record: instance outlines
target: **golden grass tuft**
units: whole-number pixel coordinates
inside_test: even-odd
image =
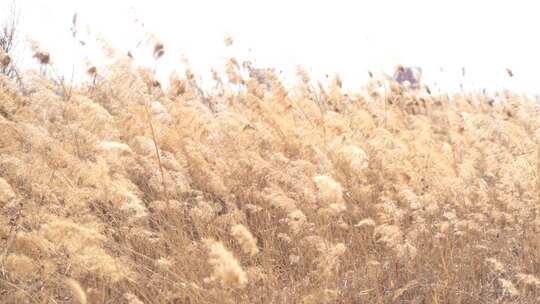
[[[13,190],[6,180],[0,177],[0,204],[5,204],[12,200],[14,197],[15,199],[15,194]]]
[[[87,303],[87,299],[86,294],[84,290],[81,286],[76,280],[69,278],[65,280],[66,284],[69,288],[71,291],[73,298],[75,301],[75,303],[81,304],[85,304]]]
[[[209,252],[209,257],[208,262],[214,271],[210,280],[219,280],[225,287],[240,288],[244,288],[248,280],[246,274],[232,253],[225,248],[222,243],[212,240],[206,240],[205,242]]]
[[[238,224],[231,227],[231,234],[238,242],[242,248],[245,253],[251,256],[256,255],[259,251],[257,245],[257,241],[246,227],[240,224]]]

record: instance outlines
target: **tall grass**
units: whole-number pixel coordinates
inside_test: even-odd
[[[22,78],[25,90],[7,78],[0,78],[0,248],[0,298],[2,303],[538,303],[540,299],[540,220],[538,214],[538,145],[536,134],[539,124],[533,101],[510,92],[500,92],[496,99],[480,94],[433,95],[422,89],[407,91],[386,77],[373,78],[356,92],[345,92],[338,77],[329,83],[314,83],[302,69],[296,85],[287,88],[269,69],[265,75],[252,72],[250,65],[229,60],[225,75],[214,74],[218,87],[203,92],[191,72],[174,76],[169,89],[163,89],[150,71],[134,67],[131,56],[119,57],[110,67],[90,70],[88,84],[69,87],[70,99],[65,99],[56,79],[28,71]],[[37,57],[45,73],[50,64],[48,52]],[[162,44],[153,53],[159,58],[164,50]]]

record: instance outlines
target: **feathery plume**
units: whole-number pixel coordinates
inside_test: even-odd
[[[241,246],[243,251],[251,256],[256,255],[259,251],[257,245],[257,241],[246,227],[240,224],[238,224],[231,227],[231,235],[238,241]]]
[[[225,35],[224,42],[225,46],[230,46],[232,45],[234,41],[232,37],[233,36],[228,35],[226,37]]]
[[[86,294],[84,290],[79,283],[79,282],[71,278],[67,278],[65,281],[67,286],[70,288],[73,298],[74,299],[76,303],[82,304],[86,304],[87,303],[87,299]]]
[[[225,248],[222,243],[211,239],[204,241],[209,252],[209,258],[208,262],[213,268],[212,280],[219,280],[224,286],[236,288],[243,288],[247,283],[247,276],[246,274],[232,253]]]

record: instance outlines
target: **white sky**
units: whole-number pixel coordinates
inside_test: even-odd
[[[197,74],[208,75],[211,67],[222,67],[226,58],[233,55],[241,61],[248,59],[263,67],[275,67],[286,75],[293,73],[297,64],[305,66],[318,79],[338,71],[348,88],[359,87],[367,77],[367,70],[391,72],[396,64],[420,66],[424,71],[424,79],[431,84],[435,82],[444,90],[457,90],[461,82],[468,89],[500,89],[505,88],[532,93],[540,93],[538,71],[540,71],[539,6],[535,1],[469,1],[463,0],[441,1],[400,0],[358,1],[297,1],[271,0],[247,1],[235,0],[221,1],[199,0],[195,1],[137,0],[130,1],[104,0],[85,1],[81,0],[62,1],[16,0],[21,10],[21,29],[24,35],[40,42],[41,46],[50,52],[55,63],[65,74],[70,74],[73,63],[82,70],[80,62],[85,56],[95,64],[103,64],[103,59],[94,40],[100,35],[108,40],[122,52],[132,51],[140,62],[149,62],[152,50],[143,43],[148,32],[153,34],[166,45],[166,54],[158,64],[159,76],[165,79],[173,69],[182,70],[181,56],[186,55]],[[84,32],[87,25],[92,34],[84,36],[88,45],[81,48],[70,35],[71,19],[74,12],[78,13],[79,31]],[[223,37],[229,33],[236,41],[231,49],[223,46]],[[510,79],[505,71],[508,66],[516,76]],[[6,8],[10,1],[0,0],[0,9]],[[465,80],[461,75],[461,67],[466,67]],[[137,43],[142,40],[143,45],[136,49]]]

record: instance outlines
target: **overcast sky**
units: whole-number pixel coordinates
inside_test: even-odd
[[[539,94],[540,48],[538,33],[540,28],[539,5],[532,1],[422,1],[418,0],[334,1],[244,1],[236,0],[220,1],[200,0],[188,1],[144,0],[122,1],[102,0],[86,1],[80,0],[62,1],[18,0],[17,4],[21,10],[21,27],[24,37],[39,41],[42,47],[50,52],[53,59],[60,70],[70,74],[73,63],[82,71],[80,63],[86,58],[94,64],[104,64],[103,58],[95,41],[96,37],[103,37],[122,52],[132,51],[139,63],[150,63],[151,51],[145,43],[148,34],[152,34],[166,45],[166,54],[158,64],[159,75],[163,78],[174,69],[182,71],[182,54],[190,61],[196,73],[206,75],[212,67],[221,67],[226,58],[233,55],[241,61],[248,59],[263,67],[275,67],[289,76],[298,64],[305,66],[316,78],[338,72],[348,88],[359,87],[366,78],[368,70],[391,73],[396,63],[423,67],[425,80],[432,85],[435,81],[443,90],[456,90],[462,82],[466,88],[511,89]],[[77,11],[80,36],[87,44],[84,48],[72,38],[70,29],[72,16]],[[223,39],[228,33],[236,41],[231,49],[224,46]],[[516,77],[510,78],[506,73],[505,68],[511,68]],[[0,9],[8,5],[9,1],[1,0]],[[462,66],[466,68],[465,80],[461,74]]]

